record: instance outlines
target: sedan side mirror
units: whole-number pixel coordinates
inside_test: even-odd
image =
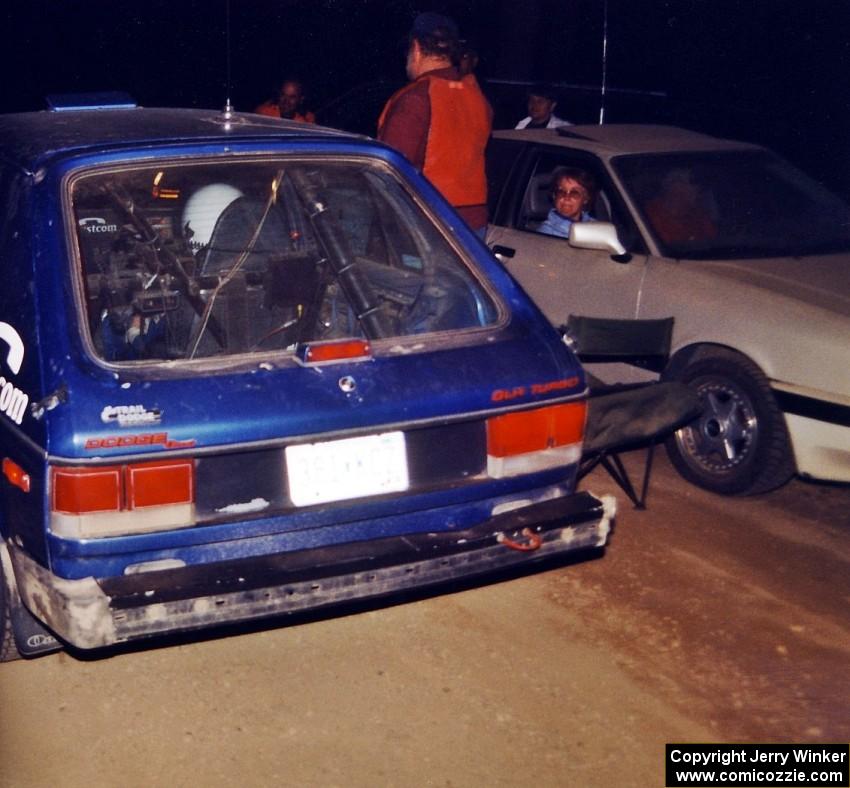
[[[607,222],[588,221],[590,222],[573,222],[570,229],[569,242],[571,246],[580,249],[607,251],[619,262],[627,262],[632,258],[620,241],[614,224]]]

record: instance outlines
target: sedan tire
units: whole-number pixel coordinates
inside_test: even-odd
[[[705,489],[724,495],[751,495],[769,491],[787,482],[796,471],[784,417],[776,402],[767,379],[758,367],[745,357],[732,351],[717,348],[706,355],[699,356],[677,372],[675,377],[696,390],[703,405],[703,412],[697,420],[673,434],[666,442],[666,449],[673,465],[684,478]]]

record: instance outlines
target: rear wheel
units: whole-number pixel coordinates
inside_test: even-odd
[[[20,657],[15,641],[12,628],[10,590],[7,584],[2,561],[0,559],[0,662],[11,661]],[[0,550],[5,549],[0,540]]]
[[[674,376],[696,390],[703,405],[703,412],[697,420],[673,434],[666,442],[666,448],[672,463],[683,477],[701,487],[722,494],[755,494],[768,491],[784,484],[794,473],[795,467],[784,417],[777,404],[766,378],[759,368],[745,357],[732,351],[718,349],[693,361]]]

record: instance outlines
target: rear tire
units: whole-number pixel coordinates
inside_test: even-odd
[[[12,627],[10,591],[6,581],[2,560],[0,560],[0,662],[12,661],[21,657],[17,648]],[[0,549],[5,549],[1,540]]]
[[[715,349],[709,354],[698,357],[676,373],[674,377],[695,389],[703,405],[703,413],[693,422],[674,433],[666,442],[667,453],[673,465],[684,478],[705,489],[724,495],[753,495],[775,489],[788,481],[796,470],[784,416],[777,404],[767,379],[758,367],[743,355],[724,349]]]

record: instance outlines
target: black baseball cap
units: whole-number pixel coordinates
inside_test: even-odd
[[[446,16],[432,12],[425,12],[419,14],[415,19],[410,34],[411,38],[429,37],[447,41],[456,42],[459,37],[458,27],[452,19]]]

